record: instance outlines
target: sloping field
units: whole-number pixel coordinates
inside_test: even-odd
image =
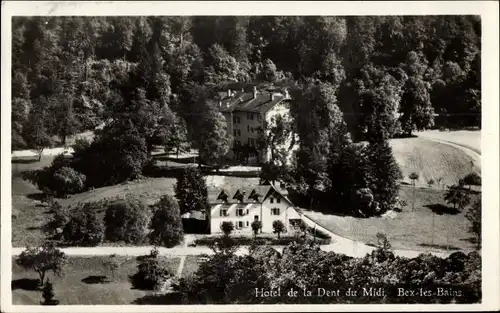
[[[47,208],[40,205],[40,201],[35,200],[42,193],[31,183],[17,176],[12,178],[12,210],[13,214],[12,223],[12,243],[14,247],[39,244],[44,240],[44,236],[42,232],[41,227],[46,224],[51,215],[47,213]],[[153,203],[159,200],[164,194],[174,195],[174,186],[176,182],[176,178],[149,178],[121,184],[105,187],[92,190],[63,199],[58,200],[61,204],[71,206],[81,202],[96,201],[107,199],[120,198],[127,194],[133,194],[141,198],[148,203]],[[232,186],[253,185],[258,184],[258,178],[227,177],[227,176],[210,175],[206,176],[207,186],[217,186],[228,185]]]
[[[147,178],[122,184],[105,187],[92,190],[63,199],[59,200],[62,205],[73,205],[80,202],[97,201],[108,198],[122,197],[126,194],[133,194],[143,199],[148,203],[154,203],[160,199],[163,195],[168,194],[173,196],[175,192],[174,187],[176,182],[176,178]],[[205,176],[208,187],[216,187],[224,185],[237,186],[245,186],[258,184],[258,178],[250,178],[232,177],[213,175]]]
[[[481,154],[481,130],[471,130],[449,131],[430,130],[416,133],[417,136],[424,138],[435,139],[456,144],[470,149],[479,154]]]
[[[475,172],[481,175],[481,163],[480,156],[472,151],[465,151],[467,148],[423,138],[404,138],[402,139],[392,139],[390,142],[395,157],[402,170],[404,177],[403,181],[411,184],[411,180],[407,177],[410,173],[415,172],[419,174],[418,185],[426,185],[428,180],[433,179],[437,182],[439,178],[443,178],[443,183],[449,185],[457,183],[460,178],[471,172]]]
[[[463,212],[457,212],[447,207],[443,199],[443,191],[416,187],[416,196],[415,209],[412,211],[412,187],[402,185],[399,198],[406,200],[409,205],[401,212],[394,214],[393,218],[385,217],[358,218],[350,216],[342,216],[319,212],[304,210],[303,213],[326,228],[340,236],[372,245],[376,245],[377,241],[376,233],[380,232],[385,233],[394,249],[432,251],[445,250],[447,245],[451,250],[471,251],[475,249],[474,236],[468,231],[470,225]],[[473,194],[473,200],[479,196]]]

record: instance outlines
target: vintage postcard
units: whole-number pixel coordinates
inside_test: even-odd
[[[183,312],[260,311],[442,311],[499,310],[499,106],[498,1],[428,2],[245,2],[158,2],[120,1],[44,2],[2,1],[1,312]]]

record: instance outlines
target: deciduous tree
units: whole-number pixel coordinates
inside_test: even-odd
[[[207,212],[208,208],[207,188],[206,181],[199,170],[192,168],[183,169],[177,180],[175,187],[175,196],[178,201],[181,214],[183,214],[192,210],[204,212]]]
[[[152,230],[150,234],[150,242],[170,248],[182,242],[184,235],[181,216],[179,206],[176,200],[167,195],[161,198],[159,202],[154,205],[153,210],[153,215],[150,227]]]
[[[105,238],[110,241],[117,242],[124,241],[122,242],[137,244],[143,243],[147,238],[147,232],[150,221],[151,213],[149,208],[138,198],[131,195],[127,195],[122,199],[118,200],[108,206],[104,217],[105,229]]]
[[[60,250],[52,244],[45,244],[41,246],[28,247],[23,251],[21,253],[16,260],[16,263],[23,268],[27,270],[32,270],[38,273],[40,286],[44,285],[45,281],[46,273],[51,270],[56,275],[62,275],[64,267],[67,262],[67,258],[64,252]]]
[[[281,220],[276,220],[272,222],[273,232],[277,234],[278,238],[279,239],[282,232],[286,231],[285,226]]]
[[[469,230],[476,236],[477,248],[479,250],[481,246],[482,219],[482,209],[481,200],[480,198],[474,202],[469,208],[466,214],[466,216],[470,223],[470,227]]]

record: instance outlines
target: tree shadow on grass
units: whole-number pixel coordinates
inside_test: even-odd
[[[25,290],[32,291],[39,290],[40,288],[38,279],[30,279],[24,278],[22,279],[12,280],[11,285],[11,289],[14,290],[20,289]]]
[[[197,163],[197,158],[189,157],[182,157],[178,158],[167,155],[155,155],[154,158],[156,160],[165,161],[176,162],[174,163],[184,164]]]
[[[419,244],[419,246],[431,248],[441,249],[444,250],[448,249],[449,250],[461,250],[461,248],[455,246],[449,245],[437,244],[433,244],[421,243],[423,244]]]
[[[149,295],[139,298],[135,299],[131,304],[142,305],[156,305],[179,304],[183,304],[181,300],[181,296],[180,293],[174,292],[173,293],[169,293],[160,295]]]
[[[91,275],[81,280],[83,283],[88,284],[101,284],[109,282],[109,281],[106,276],[97,276]]]
[[[478,241],[477,237],[470,237],[468,238],[464,238],[459,240],[461,241],[465,241],[473,244],[477,244],[478,242]]]
[[[441,204],[429,204],[431,205],[427,205],[423,206],[426,207],[430,209],[435,213],[439,215],[445,215],[443,214],[454,215],[455,215],[461,212],[458,209]]]
[[[46,195],[43,193],[33,193],[26,195],[26,197],[32,200],[42,201],[46,199]]]

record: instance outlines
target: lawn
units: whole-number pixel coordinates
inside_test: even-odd
[[[60,203],[64,205],[73,205],[81,202],[96,201],[108,198],[120,197],[126,194],[133,194],[141,198],[150,203],[154,203],[160,199],[164,194],[175,195],[174,187],[176,182],[176,178],[146,178],[125,183],[96,189],[72,196],[66,199],[59,199]],[[225,185],[234,186],[254,185],[258,183],[258,178],[231,177],[219,175],[210,175],[205,177],[206,181],[208,187],[217,187]]]
[[[21,173],[28,170],[33,170],[40,169],[51,164],[54,156],[42,156],[40,163],[34,158],[23,158],[17,159],[12,162],[12,175],[11,179],[12,195],[12,242],[13,246],[23,246],[27,244],[39,244],[43,239],[43,234],[39,227],[45,224],[49,216],[45,213],[46,209],[41,204],[39,200],[41,193],[33,184],[21,178]]]
[[[99,282],[91,281],[102,276],[110,276],[103,267],[102,262],[106,257],[101,256],[97,257],[70,257],[63,276],[59,277],[55,276],[50,272],[48,275],[50,280],[54,285],[55,299],[59,300],[60,304],[73,305],[77,304],[84,305],[95,305],[100,304],[113,305],[130,304],[136,299],[155,293],[152,291],[133,289],[129,281],[129,276],[135,274],[137,270],[137,262],[135,257],[117,256],[121,264],[115,275],[115,279],[110,282]],[[14,305],[38,305],[41,299],[41,291],[33,288],[38,276],[35,272],[27,271],[17,266],[13,261],[12,293]],[[169,269],[175,274],[179,263],[179,258],[171,258],[168,262]]]
[[[199,256],[189,255],[187,255],[185,261],[181,276],[184,278],[189,276],[196,272],[199,266],[199,264],[198,260]]]
[[[449,185],[457,183],[459,178],[461,178],[472,171],[481,174],[481,161],[479,155],[472,152],[466,153],[463,148],[422,138],[405,138],[401,139],[392,139],[390,143],[393,150],[394,156],[400,167],[403,173],[405,182],[410,183],[408,175],[414,171],[420,175],[417,185],[426,185],[428,180],[432,179],[435,181],[442,177],[444,184]]]
[[[417,187],[415,208],[412,212],[412,187],[402,186],[400,194],[400,198],[405,200],[410,204],[393,218],[385,217],[359,218],[335,215],[311,211],[304,211],[305,214],[326,228],[343,237],[373,245],[377,242],[376,233],[381,232],[386,233],[393,249],[424,250],[441,250],[446,249],[447,242],[450,249],[470,251],[475,249],[473,235],[468,232],[469,224],[464,212],[456,212],[447,207],[443,199],[443,191]],[[434,242],[432,242],[432,234],[433,216],[434,218]]]

